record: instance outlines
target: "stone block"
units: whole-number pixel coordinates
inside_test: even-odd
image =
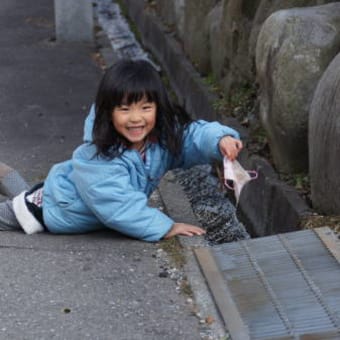
[[[247,183],[242,190],[237,210],[237,216],[240,221],[247,226],[247,230],[253,237],[259,237],[298,230],[300,227],[301,222],[304,217],[312,213],[311,209],[307,205],[294,188],[291,187],[280,181],[271,166],[263,158],[255,157],[250,168],[258,170],[258,178]]]
[[[55,17],[56,37],[57,41],[72,42],[93,42],[93,15],[92,0],[54,0]]]
[[[337,54],[324,73],[317,86],[311,106],[309,121],[309,165],[311,188],[313,207],[319,212],[331,215],[340,215],[340,180],[339,173],[340,161],[339,157],[340,143],[340,71],[340,54]]]

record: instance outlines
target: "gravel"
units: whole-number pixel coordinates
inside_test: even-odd
[[[250,238],[243,224],[236,218],[236,208],[227,197],[226,192],[221,187],[219,179],[212,174],[212,169],[210,165],[205,165],[201,166],[196,166],[187,170],[178,169],[174,171],[176,179],[183,188],[191,204],[193,211],[201,225],[207,232],[205,237],[209,245],[214,245],[241,240]]]

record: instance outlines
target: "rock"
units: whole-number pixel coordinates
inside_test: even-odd
[[[215,319],[210,315],[208,315],[205,319],[205,323],[209,325],[210,325],[215,322]]]
[[[169,27],[173,27],[176,33],[181,39],[184,35],[185,8],[185,0],[171,0],[173,1],[165,0],[157,0],[157,13],[161,16],[165,23]]]
[[[328,65],[340,49],[340,3],[335,3],[320,6],[282,10],[274,13],[264,22],[258,38],[256,50],[256,65],[258,80],[260,87],[260,117],[269,139],[269,143],[276,167],[282,172],[299,172],[306,171],[308,167],[308,152],[307,133],[309,109],[317,83]]]
[[[312,201],[314,208],[320,212],[328,214],[340,215],[340,175],[339,177],[340,161],[339,153],[340,147],[340,54],[338,54],[324,73],[318,85],[311,105],[309,123],[309,161]]]
[[[182,37],[184,49],[189,56],[191,60],[203,74],[208,74],[210,67],[210,55],[206,52],[209,51],[208,32],[205,26],[207,15],[215,5],[216,0],[186,0],[184,8],[185,13],[184,30],[184,34]],[[195,13],[195,15],[191,14]]]
[[[263,23],[271,14],[280,10],[285,9],[299,7],[304,7],[320,5],[338,1],[336,0],[262,0],[256,1],[252,0],[248,0],[247,3],[253,3],[257,5],[256,13],[253,20],[252,25],[249,41],[249,46],[248,50],[251,57],[254,58],[255,56],[254,52],[256,48],[256,44],[259,32]]]
[[[221,190],[219,180],[211,174],[211,167],[208,165],[194,167],[188,170],[175,170],[174,172],[179,182],[182,186],[191,204],[192,208],[200,223],[206,230],[205,238],[209,244],[213,245],[250,238],[243,224],[238,221],[236,215],[234,206],[225,195],[225,192]]]
[[[279,180],[267,162],[259,157],[251,157],[252,162],[251,169],[255,169],[258,173],[258,178],[247,183],[244,187],[241,193],[236,215],[238,219],[247,226],[247,230],[251,236],[259,237],[298,230],[302,219],[311,214],[310,209],[304,201],[295,190]]]
[[[160,271],[159,276],[161,278],[165,278],[169,276],[169,273],[165,270],[161,272]]]

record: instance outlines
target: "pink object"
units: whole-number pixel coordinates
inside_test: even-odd
[[[240,164],[237,160],[231,161],[225,156],[223,161],[224,167],[224,183],[227,188],[234,191],[235,196],[236,200],[236,203],[238,203],[241,191],[245,184],[251,180],[257,178],[258,176],[257,172],[253,170],[249,171],[245,170]]]

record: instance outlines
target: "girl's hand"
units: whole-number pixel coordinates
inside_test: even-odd
[[[192,236],[197,235],[202,235],[206,233],[207,232],[203,229],[199,227],[192,225],[184,223],[174,223],[172,227],[168,233],[164,236],[164,239],[168,239],[176,235]]]
[[[227,157],[230,161],[234,161],[237,157],[240,151],[242,150],[243,146],[242,141],[241,141],[230,136],[225,136],[220,140],[219,144],[219,148],[222,154]]]

